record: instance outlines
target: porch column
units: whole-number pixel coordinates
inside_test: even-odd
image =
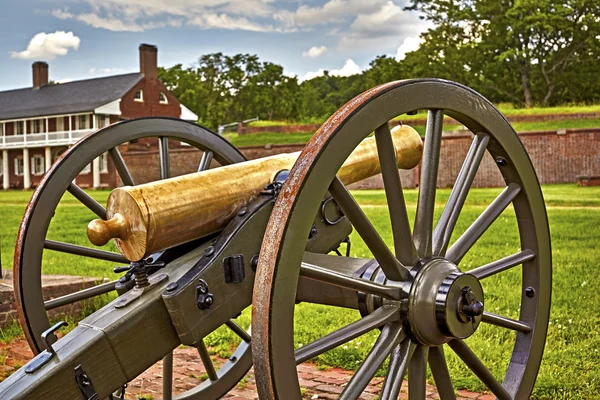
[[[93,188],[98,190],[101,186],[100,167],[100,162],[99,158],[95,158],[92,163],[93,183]]]
[[[3,189],[7,191],[10,187],[10,178],[9,163],[9,159],[8,150],[3,150],[2,153],[3,178]]]
[[[51,168],[52,164],[51,147],[45,147],[45,172],[46,172]]]
[[[23,178],[24,185],[23,189],[26,190],[31,188],[30,164],[28,148],[24,148],[23,151],[23,174],[24,180]]]

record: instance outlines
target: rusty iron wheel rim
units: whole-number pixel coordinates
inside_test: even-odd
[[[379,129],[395,116],[421,109],[430,110],[431,143],[435,142],[436,121],[441,121],[438,110],[462,123],[475,133],[474,155],[481,147],[481,139],[490,140],[483,146],[495,159],[508,186],[498,200],[513,205],[516,214],[521,245],[519,256],[502,264],[522,265],[521,317],[527,324],[509,323],[521,330],[517,333],[512,356],[502,384],[487,381],[499,398],[527,399],[532,390],[542,357],[549,316],[551,284],[551,256],[548,224],[541,190],[531,162],[518,137],[508,122],[493,105],[473,90],[452,82],[434,79],[421,79],[387,83],[367,91],[350,101],[327,120],[307,145],[294,166],[279,196],[269,222],[261,250],[253,294],[253,348],[255,371],[260,397],[267,399],[301,399],[300,388],[294,360],[293,323],[295,288],[298,282],[303,250],[313,217],[336,172],[355,146],[370,133]],[[461,340],[450,340],[450,347],[468,366],[479,361]],[[431,253],[433,232],[428,237],[421,228],[413,241],[420,257]],[[417,360],[412,368],[425,371],[428,346],[413,347]],[[411,399],[424,398],[424,371],[415,382]],[[452,382],[445,378],[439,385],[441,398],[453,398]],[[435,144],[428,151],[426,139],[424,160],[439,160],[439,146],[435,157]],[[429,192],[422,184],[418,201],[426,208],[433,205],[426,200]],[[444,357],[440,346],[432,346],[430,357],[438,361]],[[453,247],[447,251],[460,261],[463,249]],[[442,228],[436,243],[448,244]],[[344,393],[341,398],[356,398],[357,393]],[[418,205],[416,226],[427,226],[418,220],[420,214]],[[500,207],[496,203],[490,212],[494,216]],[[446,257],[446,248],[433,249]],[[426,161],[422,170],[433,169]],[[397,350],[408,355],[406,346]],[[394,334],[392,326],[386,335]],[[454,218],[450,212],[449,221]],[[416,383],[422,377],[423,383]]]
[[[28,204],[18,233],[14,259],[13,274],[17,311],[19,320],[32,351],[36,354],[44,349],[44,344],[39,335],[50,326],[41,291],[41,277],[43,246],[53,213],[70,183],[91,160],[128,141],[145,138],[159,138],[160,175],[162,179],[169,176],[169,161],[168,139],[179,140],[205,152],[200,167],[206,169],[213,158],[222,165],[245,161],[245,157],[233,146],[222,137],[199,125],[173,118],[157,117],[150,117],[119,122],[90,134],[83,138],[62,154],[45,175],[33,194]],[[207,396],[213,398],[217,398],[223,395],[243,377],[251,365],[250,346],[248,342],[242,340],[235,354],[237,362],[226,362],[216,373],[218,379],[205,381],[194,388],[174,398],[189,399]],[[125,180],[120,171],[115,171]]]

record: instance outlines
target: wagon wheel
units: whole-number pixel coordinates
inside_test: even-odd
[[[34,193],[28,205],[19,231],[14,260],[14,275],[17,309],[20,322],[31,349],[37,354],[45,348],[40,334],[50,327],[48,312],[56,308],[115,291],[117,280],[100,284],[53,299],[44,301],[41,289],[41,277],[46,258],[42,255],[47,252],[58,252],[75,256],[83,263],[90,260],[99,261],[108,274],[113,267],[130,263],[123,256],[115,252],[100,250],[75,244],[53,241],[48,236],[49,226],[61,199],[68,192],[76,198],[80,207],[85,207],[101,218],[105,218],[106,211],[101,205],[75,184],[74,180],[83,169],[104,153],[108,153],[122,181],[131,187],[135,183],[117,147],[121,144],[147,138],[158,138],[161,180],[170,177],[170,161],[169,140],[182,141],[204,152],[198,170],[208,169],[213,158],[222,165],[245,161],[244,156],[223,138],[200,126],[180,120],[165,118],[145,118],[126,121],[107,127],[87,136],[75,144],[51,167]],[[202,341],[198,349],[209,378],[193,389],[175,397],[179,399],[206,398],[219,398],[234,386],[245,374],[251,366],[250,335],[231,320],[226,325],[243,339],[232,359],[216,370]],[[172,352],[163,359],[163,391],[165,398],[171,398],[173,358]],[[87,217],[77,232],[86,232]]]
[[[349,341],[369,331],[381,332],[373,347],[340,395],[341,399],[357,399],[389,355],[390,359],[380,399],[394,399],[398,397],[403,376],[408,368],[409,399],[424,399],[426,395],[426,370],[429,365],[441,399],[454,399],[454,379],[450,375],[445,353],[455,353],[453,361],[470,371],[500,399],[526,399],[532,391],[541,361],[548,324],[551,288],[551,257],[548,225],[541,190],[532,165],[516,133],[496,108],[477,93],[456,83],[431,79],[390,82],[367,91],[353,99],[330,117],[307,145],[292,170],[280,194],[270,219],[261,250],[253,296],[254,365],[260,396],[266,399],[301,399],[296,364]],[[302,264],[303,250],[312,219],[326,191],[331,193],[385,274],[363,274],[360,281],[327,269]],[[361,319],[294,351],[294,318],[296,285],[300,276],[365,293],[373,301],[364,303]],[[348,191],[335,175],[355,146],[371,132],[375,133],[390,217],[394,253]],[[389,119],[418,110],[428,110],[428,116],[414,229],[410,225],[388,127]],[[443,120],[444,115],[454,118],[474,132],[472,143],[442,214],[434,229],[434,212]],[[468,193],[486,150],[494,158],[507,186],[454,243],[450,240]],[[460,264],[476,242],[511,203],[516,216],[514,232],[519,238],[520,250],[489,263],[482,262],[471,270]],[[479,329],[483,332],[492,329],[515,338],[512,356],[500,361],[508,365],[503,376],[495,376],[465,340]],[[517,272],[521,272],[521,285],[514,288],[516,298],[520,298],[518,319],[496,314],[493,299],[484,300],[485,283]],[[376,296],[396,290],[387,300]]]

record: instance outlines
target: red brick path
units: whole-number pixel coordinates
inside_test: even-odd
[[[343,388],[352,376],[352,372],[336,368],[321,370],[313,364],[305,363],[298,367],[300,383],[305,399],[337,399]],[[180,393],[194,387],[206,378],[205,370],[195,348],[182,347],[175,350],[174,358],[173,387],[175,393]],[[162,368],[161,361],[142,374],[128,385],[127,394],[127,399],[137,399],[141,397],[148,399],[161,399]],[[0,354],[4,359],[4,363],[0,367],[0,381],[4,378],[31,359],[32,354],[25,340],[16,340],[9,344],[0,344]],[[237,399],[241,400],[258,399],[253,372],[252,369],[243,380],[223,398],[228,399]],[[383,382],[383,378],[374,378],[360,398],[364,400],[377,400]],[[496,396],[459,390],[457,400],[492,400]],[[440,399],[434,386],[427,384],[427,399]],[[399,399],[407,399],[407,388],[405,380]],[[212,356],[216,368],[227,360]]]

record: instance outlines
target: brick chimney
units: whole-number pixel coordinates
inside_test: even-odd
[[[46,62],[39,61],[32,63],[33,79],[33,88],[37,89],[43,86],[48,84],[48,65]]]
[[[140,71],[146,78],[153,79],[157,79],[157,47],[153,45],[145,44],[141,44],[139,47],[140,67]]]

